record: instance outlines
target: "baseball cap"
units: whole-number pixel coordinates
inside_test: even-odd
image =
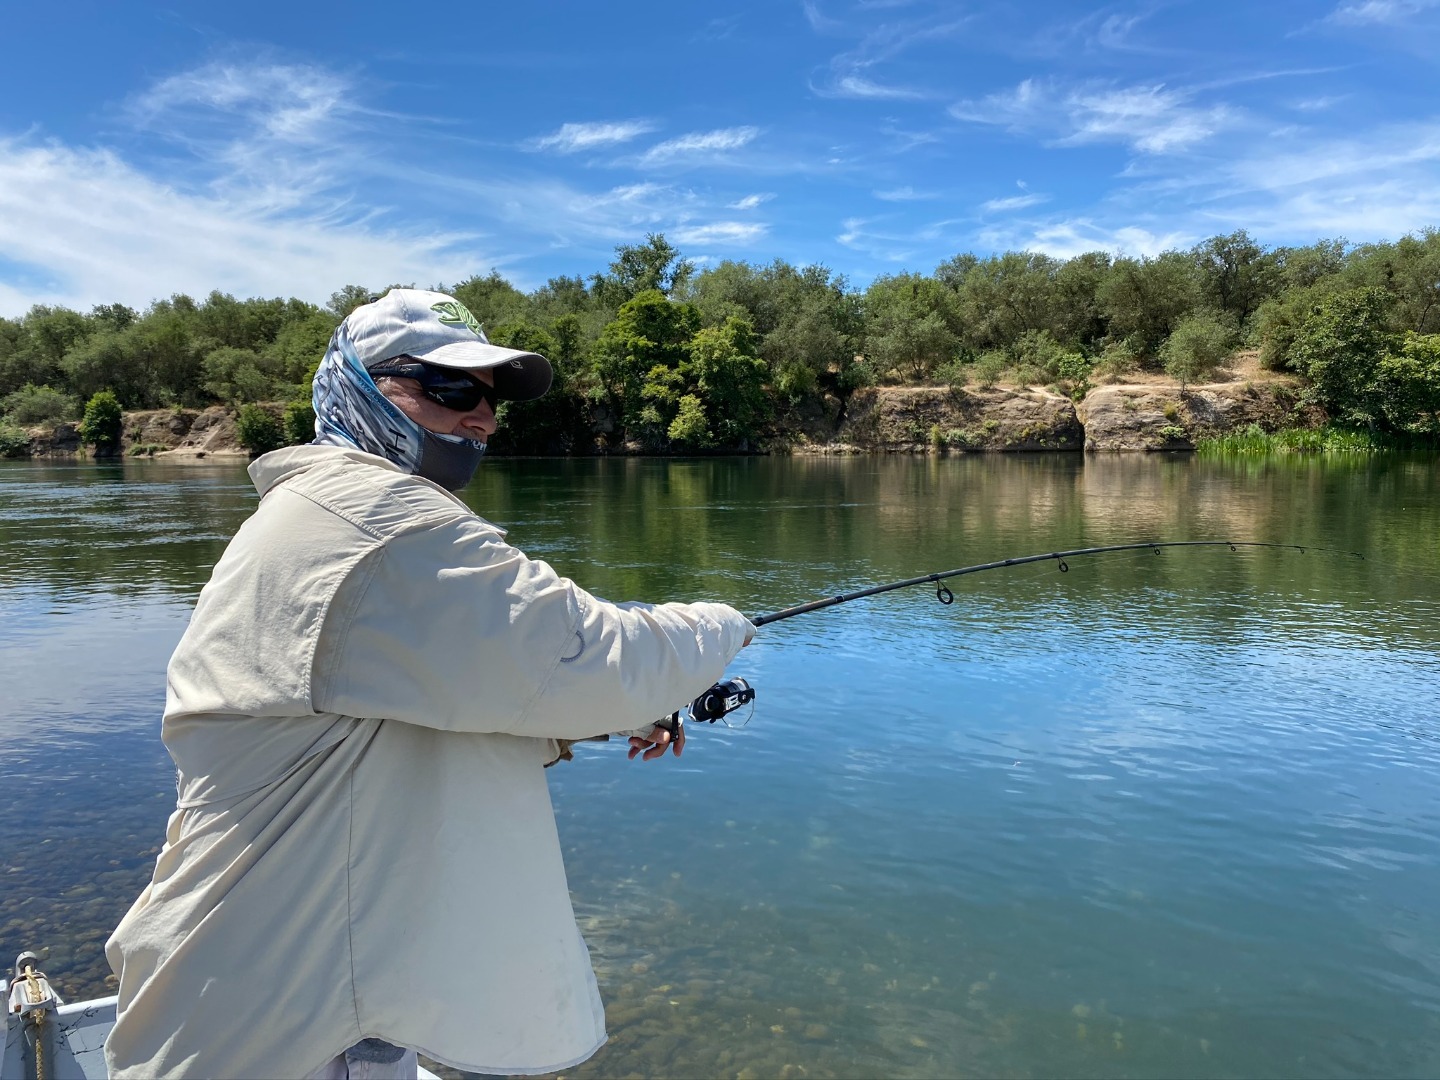
[[[539,354],[490,344],[473,314],[455,298],[441,292],[393,288],[382,297],[355,309],[344,319],[348,334],[362,364],[368,369],[402,354],[434,365],[465,370],[491,369],[498,398],[513,400],[531,400],[542,396],[551,386],[552,370],[548,360]]]

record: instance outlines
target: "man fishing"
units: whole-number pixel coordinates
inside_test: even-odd
[[[459,1069],[504,1074],[555,1072],[587,1059],[605,1041],[604,1016],[586,947],[574,922],[544,770],[567,741],[620,731],[632,734],[630,755],[654,760],[683,748],[683,729],[650,725],[711,685],[755,632],[745,616],[724,604],[612,604],[596,598],[506,543],[504,534],[452,495],[468,483],[494,429],[497,401],[540,398],[552,378],[543,356],[489,345],[472,314],[444,293],[397,289],[352,313],[336,331],[314,381],[317,440],[261,456],[249,467],[262,501],[220,559],[170,664],[162,736],[177,766],[178,799],[152,879],[109,940],[106,953],[120,980],[118,1018],[105,1047],[111,1076],[415,1077],[417,1050]]]

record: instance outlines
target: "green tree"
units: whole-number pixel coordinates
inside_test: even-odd
[[[1061,265],[1049,256],[1031,252],[1008,252],[1002,255],[979,260],[969,269],[957,293],[958,303],[946,320],[950,328],[972,353],[991,348],[1012,348],[1024,333],[1052,329],[1055,310],[1055,278]]]
[[[739,446],[758,435],[761,423],[768,417],[768,401],[764,388],[767,371],[766,361],[754,355],[757,341],[748,320],[731,316],[722,327],[700,329],[688,344],[689,362],[682,367],[682,372],[693,384],[693,396],[703,407],[703,415],[708,418],[709,438],[723,446]],[[679,401],[683,411],[684,396]]]
[[[482,325],[488,338],[491,327],[527,320],[530,304],[526,295],[493,269],[487,277],[474,276],[456,285],[448,291],[468,309]]]
[[[940,367],[955,357],[960,347],[960,338],[955,329],[957,320],[955,295],[934,279],[915,274],[902,274],[876,279],[865,293],[866,353],[879,372],[903,381],[921,381],[931,379]]]
[[[17,424],[36,424],[69,419],[75,415],[76,403],[70,396],[50,387],[27,384],[20,389],[0,399],[0,411],[11,421]]]
[[[1128,339],[1148,357],[1157,355],[1161,345],[1183,318],[1199,306],[1200,295],[1195,264],[1188,255],[1171,251],[1152,258],[1137,259],[1126,257],[1117,259],[1100,285],[1097,298],[1108,325],[1108,335],[1113,340]]]
[[[356,308],[370,302],[379,296],[370,289],[359,285],[346,285],[332,294],[326,306],[336,323],[345,318]]]
[[[698,396],[691,394],[685,394],[679,398],[675,418],[670,424],[667,430],[667,436],[671,442],[686,447],[700,449],[711,447],[714,441],[708,427],[705,409]]]
[[[1183,396],[1189,383],[1198,381],[1222,366],[1229,356],[1234,338],[1234,331],[1228,323],[1206,311],[1183,317],[1161,348],[1160,355],[1166,372],[1180,381]]]
[[[1311,381],[1311,394],[1338,420],[1375,426],[1387,426],[1388,420],[1377,381],[1381,361],[1400,349],[1399,337],[1390,328],[1390,315],[1394,299],[1381,288],[1367,287],[1338,293],[1323,300],[1299,328],[1289,353],[1297,369]]]
[[[1282,279],[1277,258],[1273,253],[1267,253],[1244,229],[1228,235],[1213,237],[1196,246],[1191,253],[1199,273],[1199,294],[1237,330],[1243,329],[1258,307],[1276,291]]]
[[[625,427],[641,424],[642,390],[647,382],[654,382],[649,373],[655,368],[675,370],[688,359],[687,346],[700,324],[700,314],[692,304],[670,301],[658,290],[643,291],[622,304],[615,320],[606,326],[595,348],[595,371],[611,407]]]
[[[280,374],[278,362],[268,357],[262,357],[248,349],[225,346],[211,351],[202,362],[204,376],[203,389],[221,402],[234,403],[266,401],[293,395],[296,389],[295,384],[286,384]]]
[[[246,404],[240,408],[237,419],[237,437],[242,447],[250,451],[253,456],[258,456],[286,445],[285,432],[280,421],[268,410],[256,404]]]
[[[616,246],[616,258],[609,264],[609,274],[592,276],[592,293],[604,304],[613,309],[646,291],[657,291],[667,296],[681,296],[694,273],[694,264],[683,258],[679,250],[669,243],[662,234],[647,234],[645,244]]]
[[[107,390],[101,390],[93,395],[87,403],[79,430],[79,434],[83,443],[95,446],[98,454],[113,453],[119,446],[122,430],[122,411],[120,403],[114,394]]]
[[[1440,334],[1422,335],[1407,331],[1398,351],[1382,358],[1376,372],[1376,393],[1381,409],[1390,427],[1396,430],[1440,434]]]
[[[282,417],[283,434],[286,445],[296,445],[308,443],[314,440],[316,433],[315,427],[316,415],[311,398],[307,395],[293,400],[286,405]]]

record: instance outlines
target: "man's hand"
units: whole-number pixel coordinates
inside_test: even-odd
[[[682,754],[686,739],[683,725],[678,727],[674,736],[666,728],[656,725],[651,730],[646,737],[630,737],[629,742],[630,748],[627,757],[632,760],[643,752],[643,760],[650,760],[663,757],[668,747],[672,747],[677,758]]]

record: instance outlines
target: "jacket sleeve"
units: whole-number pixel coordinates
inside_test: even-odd
[[[314,700],[318,711],[401,720],[439,729],[572,739],[645,727],[687,703],[720,677],[754,628],[740,612],[720,603],[612,604],[595,597],[503,541],[502,534],[479,519],[467,519],[393,538],[374,552],[335,595],[316,654]]]

